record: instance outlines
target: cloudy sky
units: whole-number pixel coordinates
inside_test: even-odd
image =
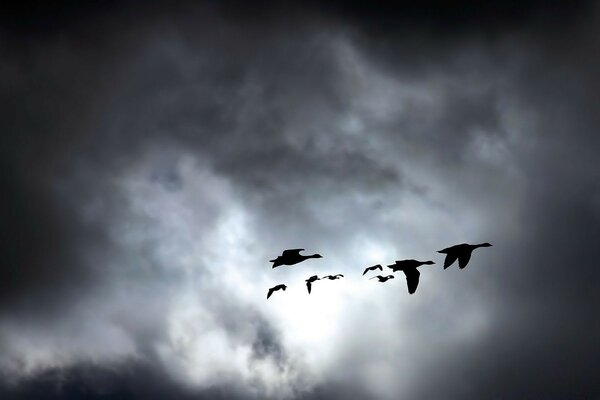
[[[600,351],[598,239],[600,235],[600,6],[590,2],[446,2],[373,2],[370,7],[338,2],[206,2],[137,4],[121,2],[31,4],[4,8],[0,22],[1,147],[0,392],[1,399],[437,399],[600,399],[597,364]],[[408,296],[403,275],[382,285],[361,275],[363,267],[406,258],[436,261],[436,266],[423,266],[418,293]],[[476,250],[467,269],[441,269],[439,249],[459,243],[493,242],[494,247]],[[325,258],[273,270],[267,262],[286,248],[304,248]],[[344,280],[317,283],[308,297],[303,279],[330,273],[344,273]],[[289,286],[266,301],[266,289],[282,282]]]

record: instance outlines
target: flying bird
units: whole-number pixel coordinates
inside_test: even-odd
[[[365,269],[362,275],[364,276],[368,271],[371,271],[379,269],[381,271],[383,271],[383,269],[381,265],[379,264],[373,266],[365,268]]]
[[[287,288],[288,287],[284,284],[280,284],[273,287],[268,290],[267,299],[276,291],[281,290],[285,291]]]
[[[274,259],[268,261],[273,263],[272,269],[282,265],[293,265],[301,262],[311,258],[322,258],[321,254],[305,255],[301,255],[300,252],[306,249],[288,249],[283,251],[281,255]]]
[[[416,290],[419,283],[420,272],[416,269],[422,265],[429,265],[436,264],[432,261],[420,261],[412,259],[396,261],[395,264],[389,265],[388,264],[388,268],[390,268],[395,272],[399,271],[403,271],[406,277],[408,289],[409,294],[413,294]]]
[[[469,261],[473,250],[480,247],[489,247],[493,246],[489,243],[484,243],[473,245],[465,243],[464,243],[446,248],[442,250],[438,251],[438,253],[446,254],[443,268],[445,269],[451,266],[458,258],[458,264],[460,269],[465,268]]]
[[[383,275],[378,275],[369,279],[373,279],[377,278],[379,282],[385,282],[390,279],[394,279],[394,277],[393,275],[381,276]]]
[[[320,279],[317,275],[314,275],[309,278],[305,280],[307,286],[308,292],[310,295],[311,291],[312,283]]]
[[[324,279],[335,280],[340,279],[340,277],[344,277],[345,276],[341,274],[337,274],[335,275],[330,275],[324,276],[320,279]]]

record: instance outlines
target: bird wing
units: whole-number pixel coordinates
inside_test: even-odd
[[[444,264],[443,268],[445,269],[452,265],[456,260],[458,256],[454,253],[447,253],[444,263]]]
[[[306,250],[304,249],[287,249],[282,252],[282,257],[284,257],[294,255],[299,255],[300,252]]]
[[[274,291],[274,290],[275,289],[271,288],[268,290],[267,299],[271,296]]]
[[[415,268],[409,268],[411,269],[406,269],[403,271],[406,276],[407,283],[408,289],[409,294],[413,294],[416,290],[419,282],[420,272]]]
[[[458,262],[460,270],[461,269],[465,268],[469,261],[471,257],[472,252],[465,252],[458,257]]]
[[[307,282],[306,284],[307,286],[308,292],[310,295],[311,291],[311,282]]]
[[[372,267],[369,267],[365,268],[365,269],[362,275],[364,276],[366,273],[372,269]]]
[[[461,249],[465,244],[466,243],[461,243],[463,244],[459,244],[452,246],[448,247],[437,252],[440,253],[447,253],[457,251]]]
[[[377,265],[376,265],[373,267],[371,267],[375,270],[376,269],[380,269],[378,270],[383,271],[383,269],[381,265],[379,264]]]

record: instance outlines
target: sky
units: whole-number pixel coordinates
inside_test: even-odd
[[[483,399],[600,399],[597,369],[600,346],[598,242],[600,235],[600,4],[582,1],[460,2],[252,2],[74,2],[6,4],[0,18],[1,220],[0,309],[0,398],[5,399]],[[361,275],[364,267],[411,258],[436,262],[422,267],[419,289],[409,296],[403,274],[383,284]],[[467,268],[442,269],[443,255],[435,251],[463,242],[494,244],[475,251]],[[301,248],[324,257],[272,270],[269,261],[287,248]],[[345,274],[342,280],[316,282],[308,296],[304,282],[310,275]],[[266,299],[267,288],[283,283],[289,288]]]

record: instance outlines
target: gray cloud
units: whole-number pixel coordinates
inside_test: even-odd
[[[42,394],[49,398],[164,398],[373,398],[592,397],[600,392],[592,375],[598,329],[593,319],[598,293],[595,242],[600,226],[597,149],[598,103],[596,9],[580,1],[563,9],[530,1],[522,6],[471,6],[459,20],[417,6],[406,6],[400,19],[389,17],[399,9],[382,3],[373,9],[333,4],[326,7],[262,4],[247,15],[248,7],[229,1],[223,5],[146,6],[109,5],[104,9],[64,6],[53,13],[12,11],[16,23],[3,20],[2,63],[2,120],[6,121],[0,156],[2,186],[6,188],[2,203],[4,265],[0,270],[0,391],[15,399]],[[417,295],[407,296],[402,275],[389,286],[367,285],[356,276],[365,265],[401,258],[441,259],[433,251],[461,241],[491,241],[495,246],[476,253],[468,269],[424,270]],[[270,270],[267,260],[282,248],[300,246],[326,255],[323,260],[297,268]],[[318,282],[309,298],[301,281],[312,273],[345,272],[343,282]],[[265,288],[286,281],[289,291],[265,302]]]

